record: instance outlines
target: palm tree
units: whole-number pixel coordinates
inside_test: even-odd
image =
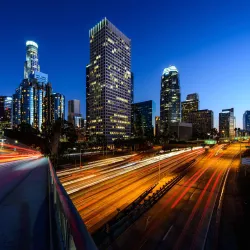
[[[240,134],[240,130],[242,129],[238,128],[238,137]]]
[[[239,129],[236,128],[234,129],[235,133],[235,137],[237,137],[237,130]]]

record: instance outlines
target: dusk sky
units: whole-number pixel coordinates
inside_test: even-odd
[[[1,29],[0,44],[0,82],[1,86],[0,95],[12,95],[20,83],[23,77],[23,67],[25,59],[25,40],[33,40],[39,44],[39,60],[42,72],[49,74],[49,80],[52,84],[54,92],[58,92],[66,95],[66,101],[73,99],[80,99],[82,112],[85,118],[85,68],[89,61],[89,45],[88,30],[106,16],[112,23],[132,40],[132,69],[135,79],[135,101],[154,100],[159,114],[160,85],[161,74],[164,68],[174,64],[180,72],[181,99],[185,100],[187,94],[197,92],[200,97],[200,108],[214,110],[214,125],[218,127],[218,113],[224,108],[235,108],[236,121],[237,127],[242,127],[242,116],[245,110],[250,110],[250,1],[212,0],[208,1],[202,0],[193,1],[143,0],[110,1],[88,0],[71,1],[61,0],[40,1],[0,0],[0,25]]]

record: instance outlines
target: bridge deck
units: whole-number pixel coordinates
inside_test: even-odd
[[[26,161],[21,161],[4,164],[0,164],[0,249],[3,250],[13,250],[11,249],[30,250],[49,249],[49,218],[48,193],[48,163],[47,159],[43,158],[41,159]]]

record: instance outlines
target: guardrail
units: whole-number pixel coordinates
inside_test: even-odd
[[[49,159],[49,192],[50,214],[50,231],[55,233],[57,233],[57,241],[60,241],[55,243],[55,238],[51,235],[51,239],[50,246],[51,249],[72,250],[98,250],[86,227],[83,221],[75,207],[64,188],[61,184],[52,165]],[[55,225],[53,225],[52,221],[54,217]]]

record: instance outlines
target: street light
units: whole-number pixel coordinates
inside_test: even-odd
[[[80,169],[81,167],[81,147],[80,149]]]

